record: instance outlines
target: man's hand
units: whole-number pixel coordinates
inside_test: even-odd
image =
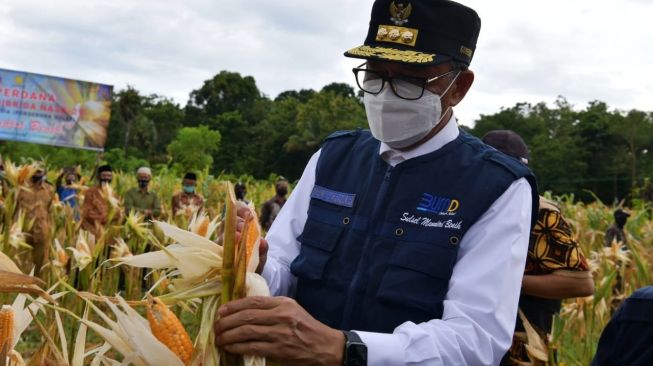
[[[219,308],[218,312],[220,319],[215,322],[216,345],[223,347],[230,353],[265,356],[282,361],[286,365],[341,365],[345,342],[344,334],[317,321],[292,299],[284,297],[249,297],[231,302]]]
[[[246,221],[249,217],[250,213],[250,209],[247,205],[242,202],[237,202],[237,223],[236,240],[239,240],[243,230]],[[261,274],[267,260],[268,244],[265,238],[261,237],[261,240],[259,248],[259,263],[255,273]]]

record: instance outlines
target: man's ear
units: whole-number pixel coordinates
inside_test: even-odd
[[[470,70],[465,70],[460,73],[454,84],[450,93],[450,105],[455,106],[462,101],[473,83],[474,79],[474,73]]]

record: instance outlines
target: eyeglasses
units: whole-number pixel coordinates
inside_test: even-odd
[[[439,79],[459,71],[458,69],[454,68],[440,75],[430,78],[414,77],[404,76],[388,77],[377,71],[365,68],[366,62],[357,67],[352,69],[355,76],[358,87],[365,92],[370,94],[377,95],[384,89],[386,81],[389,83],[393,92],[397,97],[408,100],[416,100],[421,98],[427,85]]]

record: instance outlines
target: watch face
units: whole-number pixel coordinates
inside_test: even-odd
[[[347,347],[347,358],[346,356],[347,361],[346,366],[367,366],[367,348],[365,344],[359,343],[350,343]]]

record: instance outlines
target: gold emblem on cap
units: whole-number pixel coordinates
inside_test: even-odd
[[[407,43],[411,43],[414,37],[414,34],[410,31],[404,31],[401,35],[402,42]]]
[[[348,51],[349,55],[357,56],[365,58],[370,57],[374,57],[382,59],[411,63],[432,63],[436,55],[409,50],[400,50],[391,48],[379,47],[375,47],[364,45]]]
[[[418,30],[417,29],[387,25],[380,25],[377,31],[376,40],[379,41],[397,43],[409,46],[415,46],[418,34]]]
[[[395,25],[400,26],[408,22],[408,18],[412,11],[412,4],[408,3],[407,7],[401,3],[397,5],[394,0],[390,5],[390,11],[391,17],[390,19]]]
[[[376,40],[381,40],[385,38],[388,34],[389,33],[386,27],[380,26],[377,32],[377,35]]]

